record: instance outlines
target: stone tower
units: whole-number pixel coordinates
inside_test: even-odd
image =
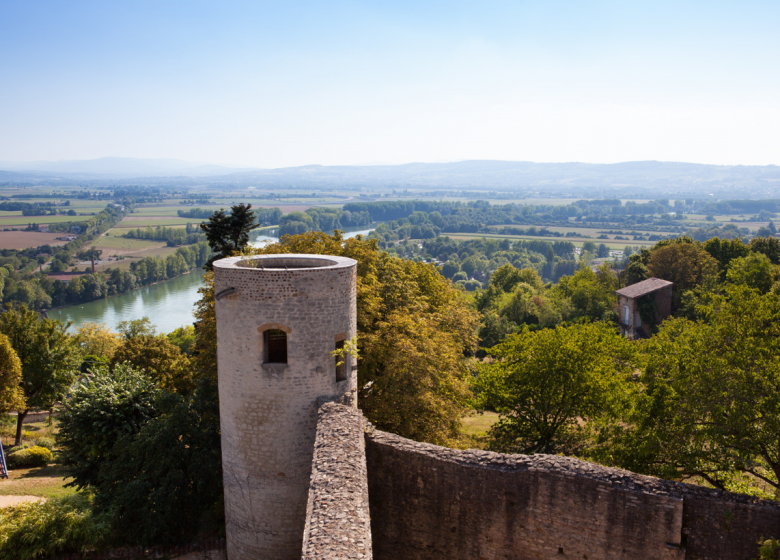
[[[349,355],[340,366],[331,353],[356,335],[356,261],[350,258],[297,254],[225,258],[214,262],[220,410],[228,560],[300,559],[316,426],[318,397],[327,397],[355,401],[357,376],[355,360]]]

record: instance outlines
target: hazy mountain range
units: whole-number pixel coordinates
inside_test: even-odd
[[[334,166],[313,165],[273,169],[237,168],[167,159],[111,158],[90,160],[24,163],[0,163],[0,182],[51,184],[62,186],[77,181],[81,184],[122,184],[195,187],[202,186],[252,186],[265,189],[285,190],[289,188],[318,189],[362,188],[371,190],[414,189],[515,192],[519,196],[562,196],[670,198],[713,196],[719,198],[780,198],[780,166],[721,166],[700,164],[648,161],[611,164],[564,163],[542,163],[480,160],[449,163],[412,163],[400,165]]]

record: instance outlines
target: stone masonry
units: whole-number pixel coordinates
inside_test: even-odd
[[[354,394],[356,376],[351,357],[347,359],[347,380],[336,381],[336,359],[330,354],[339,340],[346,340],[356,335],[356,261],[346,258],[309,255],[269,255],[257,257],[219,259],[214,264],[218,354],[220,411],[228,559],[233,560],[300,558],[316,429],[318,397]],[[267,363],[264,333],[270,330],[286,334],[287,363]]]

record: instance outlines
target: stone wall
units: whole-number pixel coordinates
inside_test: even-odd
[[[330,402],[322,405],[319,410],[316,438],[303,541],[302,559],[309,560],[331,558],[371,559],[371,535],[363,423],[364,419],[361,413],[354,408]]]
[[[366,439],[373,549],[376,559],[538,559],[557,558],[650,560],[655,559],[748,560],[757,557],[758,539],[780,536],[780,504],[652,478],[564,457],[507,455],[472,450],[460,451],[419,443],[375,430]]]

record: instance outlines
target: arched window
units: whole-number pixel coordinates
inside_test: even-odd
[[[279,329],[268,329],[263,332],[264,340],[264,363],[278,363],[287,364],[287,333]]]

